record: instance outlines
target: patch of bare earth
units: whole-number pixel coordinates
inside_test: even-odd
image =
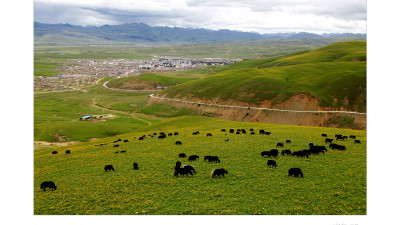
[[[169,104],[179,107],[189,108],[197,112],[202,115],[229,120],[251,122],[257,122],[281,124],[321,127],[325,126],[332,127],[339,127],[339,124],[329,123],[326,122],[339,114],[335,113],[293,112],[275,111],[256,109],[252,109],[203,105],[183,103],[182,102],[168,101]],[[312,97],[302,94],[298,94],[278,104],[270,105],[273,100],[264,100],[260,105],[250,104],[244,102],[232,100],[222,100],[218,98],[205,100],[196,97],[186,98],[179,98],[182,100],[194,102],[198,102],[212,104],[237,106],[250,107],[256,107],[278,109],[284,109],[302,111],[322,111],[347,110],[345,109],[335,109],[319,106],[319,101],[317,97]],[[366,116],[357,114],[344,114],[342,115],[354,118],[354,121],[360,129],[366,129]],[[152,97],[149,102],[165,102],[164,100],[160,100]]]

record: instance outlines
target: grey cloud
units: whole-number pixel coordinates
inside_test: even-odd
[[[94,25],[134,23],[145,23],[151,26],[172,26],[215,29],[232,29],[248,31],[254,31],[262,33],[283,30],[301,31],[312,32],[322,30],[319,32],[341,32],[345,29],[348,33],[347,27],[353,27],[356,31],[365,30],[366,18],[366,0],[355,0],[351,1],[343,0],[330,1],[320,0],[250,0],[246,1],[224,0],[187,0],[182,4],[170,4],[166,1],[161,2],[152,2],[141,4],[117,4],[113,2],[84,4],[77,1],[73,3],[60,1],[56,4],[45,0],[37,0],[34,5],[35,15],[35,21],[50,23],[68,23],[80,25]],[[321,26],[323,20],[329,22],[331,25]],[[312,25],[310,18],[314,18],[316,23]],[[269,22],[279,14],[274,23]],[[297,20],[289,24],[288,20]],[[237,17],[231,13],[238,13]]]

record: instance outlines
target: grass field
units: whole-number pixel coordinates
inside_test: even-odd
[[[366,215],[366,132],[362,131],[328,128],[320,128],[254,123],[235,122],[196,116],[184,116],[137,129],[135,132],[114,137],[69,146],[34,150],[34,215],[65,215],[120,214],[124,215],[147,214],[153,215],[168,214],[229,214],[306,215]],[[279,155],[276,159],[278,168],[267,168],[267,159],[260,156],[261,151],[273,149],[276,143],[290,139],[293,144],[288,144],[282,149],[301,150],[307,148],[309,142],[319,145],[325,145],[320,133],[327,133],[330,138],[339,133],[346,135],[356,135],[362,144],[357,146],[352,139],[345,141],[334,141],[346,145],[347,151],[329,150],[324,154],[303,158]],[[192,164],[198,172],[191,177],[173,177],[175,162],[180,161],[184,164]],[[230,129],[245,128],[248,133],[250,128],[266,130],[272,132],[270,136],[244,134],[238,135],[221,133],[220,128]],[[142,141],[137,140],[139,136],[161,132],[179,132],[178,136],[167,137],[163,140],[148,137]],[[42,181],[54,181],[57,186],[57,191],[42,191],[39,187]],[[226,168],[229,173],[226,177],[211,179],[210,172],[217,168]],[[301,167],[305,178],[288,177],[288,168]],[[118,138],[129,139],[130,143],[120,143],[120,148],[114,148],[111,144],[95,147],[94,145],[102,143],[111,143]],[[186,159],[178,158],[178,154],[183,152],[187,155],[195,154],[200,156],[199,160],[189,163]],[[203,162],[204,155],[217,155],[221,160],[220,164]],[[104,172],[104,165],[112,164],[116,171]],[[139,170],[133,170],[131,165],[136,161],[139,165]],[[174,143],[179,139],[184,144],[178,147]],[[191,135],[195,131],[201,131],[198,136]],[[58,156],[50,153],[55,150],[59,151]],[[68,155],[63,152],[68,149],[72,152]],[[206,133],[212,133],[213,137],[206,137]],[[125,149],[126,153],[113,153]]]
[[[319,97],[320,106],[338,108],[344,107],[349,110],[362,111],[366,110],[366,41],[352,41],[336,43],[313,51],[305,51],[284,56],[269,58],[248,60],[236,63],[219,69],[220,73],[171,87],[162,92],[170,97],[196,97],[207,99],[235,100],[258,105],[264,100],[272,100],[272,105],[283,102],[295,94],[304,94]]]
[[[145,106],[147,102],[148,94],[116,92],[105,89],[101,83],[87,89],[87,92],[80,92],[76,91],[72,92],[45,93],[35,94],[34,105],[34,141],[57,141],[55,134],[71,138],[67,141],[87,141],[92,138],[100,138],[112,136],[133,131],[142,126],[148,126],[149,123],[156,123],[162,120],[161,118],[139,114],[132,116],[130,113],[139,112],[141,108]],[[105,121],[78,121],[79,118],[88,115],[103,115]]]

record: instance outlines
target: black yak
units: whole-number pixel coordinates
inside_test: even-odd
[[[184,153],[180,153],[179,156],[179,158],[186,158],[186,154]]]
[[[112,147],[119,147],[119,145],[117,144]]]
[[[58,154],[58,152],[57,151],[53,151],[52,154]]]
[[[188,157],[188,161],[196,161],[197,158],[198,160],[199,156],[197,155],[192,155]]]
[[[355,140],[354,143],[357,144],[361,144],[360,140]]]
[[[276,169],[277,166],[276,161],[272,160],[268,160],[267,165],[269,167],[275,167]]]
[[[279,151],[276,149],[272,149],[268,152],[270,152],[271,156],[276,157],[279,155]]]
[[[262,157],[266,156],[271,157],[271,155],[270,151],[265,151],[261,152],[261,154]]]
[[[291,143],[291,140],[286,140],[286,143]]]
[[[135,163],[133,163],[133,168],[134,170],[138,170],[138,165],[135,161]]]
[[[220,176],[222,175],[224,178],[224,174],[228,174],[228,171],[222,168],[220,169],[214,169],[211,174],[211,177],[214,178],[215,178],[215,176],[221,177]]]
[[[281,154],[284,155],[291,155],[292,154],[291,150],[287,150],[289,149],[285,150],[282,150]]]
[[[333,139],[327,138],[325,139],[325,143],[332,143]]]
[[[176,140],[175,145],[182,145],[182,142],[181,141],[177,141]]]
[[[211,133],[207,133],[206,136],[209,137],[207,136],[212,136],[212,134]]]
[[[70,154],[70,150],[66,150],[65,154],[66,152],[66,154]]]
[[[57,190],[57,188],[54,182],[52,181],[45,181],[41,183],[40,188],[41,189],[43,189],[43,191],[46,191],[46,188],[50,189]]]
[[[322,137],[327,137],[327,134],[322,134]]]
[[[284,147],[284,143],[280,142],[279,141],[276,145],[276,147]]]
[[[113,170],[111,171],[114,171],[114,169],[112,165],[106,165],[105,168],[105,172]]]
[[[300,168],[290,168],[288,172],[288,176],[290,176],[299,177],[299,176],[303,177],[303,174]]]

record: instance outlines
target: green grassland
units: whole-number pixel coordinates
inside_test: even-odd
[[[34,99],[34,141],[57,141],[53,134],[69,137],[69,141],[86,141],[92,138],[96,138],[107,137],[132,131],[143,126],[147,126],[149,124],[130,115],[134,110],[135,106],[140,108],[146,104],[148,94],[142,94],[115,92],[107,90],[101,84],[88,88],[87,92],[81,92],[75,91],[71,92],[39,93],[35,94]],[[112,117],[104,119],[106,121],[78,121],[79,118],[88,115],[104,115],[102,116],[112,115]],[[151,123],[159,122],[161,119],[151,116],[141,115],[141,118]]]
[[[276,104],[286,100],[295,94],[304,94],[318,97],[320,101],[320,106],[339,108],[343,106],[349,110],[362,111],[366,110],[366,41],[351,41],[337,43],[315,50],[271,58],[247,60],[219,69],[220,73],[171,87],[162,92],[169,97],[199,97],[205,99],[213,99],[218,97],[222,100],[237,100],[258,105],[264,100],[273,100],[271,104]]]
[[[138,76],[131,76],[119,78],[111,78],[107,84],[108,88],[109,87],[113,88],[132,89],[128,87],[130,83],[140,83],[147,80],[147,85],[151,85],[155,90],[159,86],[167,87],[176,85],[177,84],[183,83],[201,78],[207,76],[211,75],[221,68],[221,66],[203,66],[194,70],[182,71],[155,72],[144,73]]]
[[[35,46],[34,49],[35,76],[53,76],[58,74],[52,69],[61,67],[55,62],[67,59],[152,59],[154,55],[163,56],[189,57],[192,58],[207,58],[211,57],[222,58],[238,59],[260,57],[273,57],[279,55],[283,55],[299,51],[310,50],[336,42],[347,40],[356,40],[365,39],[362,37],[343,37],[341,38],[313,38],[295,39],[263,40],[252,40],[228,41],[205,44],[192,44],[165,46],[151,46],[140,44],[144,46],[124,45],[127,43],[121,43],[122,45],[105,45],[83,46]]]
[[[147,214],[153,215],[176,214],[219,214],[316,215],[366,215],[366,131],[361,131],[330,128],[321,128],[255,123],[236,122],[196,116],[184,116],[137,129],[131,133],[69,146],[34,150],[34,215],[41,215],[85,215],[100,214],[109,215],[120,214],[124,215]],[[308,148],[308,141],[318,145],[325,145],[320,133],[327,133],[329,138],[338,133],[345,135],[356,135],[362,144],[355,145],[353,140],[335,141],[346,146],[346,151],[330,150],[326,153],[308,158],[301,158],[279,155],[276,159],[278,168],[267,168],[267,159],[260,156],[261,151],[273,149],[276,143],[290,139],[293,144],[288,144],[282,149],[300,150]],[[180,160],[183,165],[192,164],[198,172],[191,177],[173,177],[175,162]],[[244,128],[249,132],[250,128],[266,130],[272,132],[270,136],[243,134],[239,135],[222,133],[220,128],[231,129]],[[137,140],[139,136],[161,132],[179,132],[178,136],[167,137],[163,140],[148,137],[141,141]],[[57,186],[57,191],[42,191],[39,187],[42,181],[54,181]],[[215,168],[225,168],[230,173],[223,178],[211,178],[210,173]],[[305,178],[288,177],[288,168],[301,167]],[[189,163],[186,159],[178,158],[178,154],[183,152],[187,155],[195,154],[200,156],[199,160]],[[208,163],[203,161],[204,155],[218,155],[221,163]],[[118,138],[129,139],[129,143],[121,143],[119,148],[112,148],[112,142]],[[116,171],[104,172],[104,165],[112,164]],[[133,170],[132,165],[136,161],[139,165],[139,170]],[[174,143],[179,139],[184,144],[178,147]],[[111,143],[107,145],[95,147],[99,143]],[[201,131],[198,136],[191,135],[195,131]],[[63,153],[68,149],[72,150],[70,155]],[[55,150],[59,151],[58,156],[50,153]],[[115,154],[119,149],[128,152]],[[206,133],[212,133],[213,137],[206,137]]]

